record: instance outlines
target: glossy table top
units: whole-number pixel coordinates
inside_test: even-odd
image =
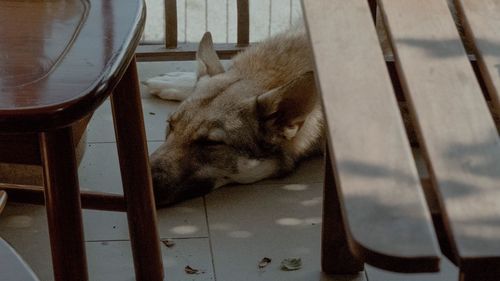
[[[38,1],[0,0],[0,132],[28,132],[68,125],[91,112],[107,97],[132,58],[143,28],[145,19],[145,10],[142,0],[54,0]]]

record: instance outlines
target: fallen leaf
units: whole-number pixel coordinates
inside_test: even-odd
[[[184,267],[186,268],[184,269],[187,274],[200,274],[200,271],[198,269],[194,269],[188,265]]]
[[[286,258],[288,259],[284,259],[281,263],[281,270],[288,271],[292,271],[300,269],[302,267],[302,263],[301,258]]]
[[[271,264],[271,259],[267,257],[264,257],[259,263],[258,265],[259,269],[265,268],[270,262]]]
[[[175,244],[176,243],[172,240],[169,239],[165,240],[162,241],[164,245],[168,248],[170,248],[174,246]]]

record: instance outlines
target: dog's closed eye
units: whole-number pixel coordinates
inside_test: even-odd
[[[207,135],[201,136],[198,138],[196,142],[201,145],[205,146],[209,146],[224,145],[226,144],[225,140],[226,134],[224,130],[217,128],[216,129],[212,129]]]
[[[200,138],[195,141],[198,145],[205,146],[212,146],[225,145],[226,143],[222,140],[216,140],[210,139],[206,137],[201,137],[203,138]]]

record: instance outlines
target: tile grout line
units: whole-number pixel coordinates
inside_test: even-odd
[[[194,236],[192,237],[160,237],[160,242],[167,240],[180,240],[199,239],[207,239],[210,237],[206,236]],[[128,242],[131,240],[129,239],[104,239],[100,240],[98,239],[96,240],[88,240],[84,241],[87,243],[91,243],[110,242]]]
[[[203,203],[205,211],[205,216],[207,228],[208,240],[209,244],[210,252],[212,267],[214,279],[214,281],[218,280],[217,279],[216,275],[217,276],[216,272],[214,255],[214,251],[212,243],[210,228],[208,216],[208,211],[207,207],[206,198],[207,197],[203,196]]]
[[[167,239],[176,240],[181,240],[198,239],[207,239],[210,237],[206,236],[194,236],[190,237],[176,237],[178,238],[174,237],[164,237],[159,239],[162,240],[162,241]]]
[[[365,274],[366,281],[369,281],[368,272],[367,274],[366,266],[364,270],[364,276]]]

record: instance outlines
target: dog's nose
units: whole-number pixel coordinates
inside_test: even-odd
[[[205,195],[213,189],[213,181],[204,179],[189,179],[178,181],[174,181],[164,174],[155,173],[157,174],[153,174],[153,186],[155,201],[157,207],[165,207],[193,198]]]

